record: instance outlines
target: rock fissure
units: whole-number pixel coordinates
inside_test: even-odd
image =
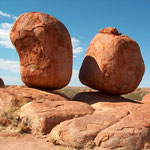
[[[118,120],[114,122],[102,130],[95,136],[94,141],[96,139],[98,134],[105,131],[106,130],[112,127],[113,126],[114,126],[121,121],[130,115],[130,114],[129,110],[126,115],[122,117]],[[100,146],[101,144],[101,142],[98,142],[100,143],[96,146]],[[111,137],[110,134],[109,137]],[[110,138],[106,139],[109,140],[109,139]],[[106,140],[105,139],[105,141],[106,141]]]

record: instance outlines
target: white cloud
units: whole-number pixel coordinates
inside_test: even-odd
[[[79,46],[80,47],[75,47],[74,50],[74,54],[78,54],[83,52],[83,48]]]
[[[79,71],[77,70],[73,70],[72,74],[72,78],[74,78],[78,79]]]
[[[21,81],[21,77],[5,76],[1,76],[1,77],[3,80],[6,86],[7,85],[23,85],[23,82]]]
[[[15,20],[17,19],[17,17],[11,14],[5,13],[1,11],[0,10],[0,14],[1,16],[11,18]]]
[[[14,47],[11,42],[9,37],[10,31],[13,25],[14,24],[8,23],[1,23],[0,26],[0,45],[1,45],[6,48],[14,49]]]
[[[71,38],[73,47],[75,47],[79,45],[80,43],[80,41],[74,37]]]
[[[73,37],[71,38],[72,42],[73,50],[73,54],[79,54],[83,52],[83,48],[80,46],[80,42],[77,38]],[[76,57],[76,56],[75,55],[75,57]]]
[[[1,59],[0,60],[0,69],[2,69],[10,71],[15,73],[19,73],[20,72],[20,68],[19,61],[12,61]]]
[[[1,24],[1,28],[6,29],[11,29],[13,25],[14,24],[8,23],[1,23],[0,26]]]
[[[11,17],[11,15],[3,12],[1,11],[0,10],[0,15],[4,17]]]

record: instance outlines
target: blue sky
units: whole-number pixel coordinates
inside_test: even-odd
[[[2,77],[5,83],[10,85],[15,84],[22,84],[19,71],[19,59],[16,51],[12,45],[9,38],[9,33],[12,26],[17,17],[23,13],[37,11],[52,15],[62,22],[67,28],[70,34],[72,39],[73,49],[73,75],[69,86],[80,86],[82,85],[78,79],[78,73],[88,46],[93,37],[97,34],[100,29],[107,27],[115,27],[123,34],[127,35],[137,41],[141,49],[141,51],[146,67],[144,76],[142,81],[139,87],[150,87],[150,23],[150,0],[92,0],[34,0],[0,0],[0,77]]]

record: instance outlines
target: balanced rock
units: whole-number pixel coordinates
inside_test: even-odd
[[[94,37],[89,46],[80,70],[79,77],[80,81],[84,84],[92,88],[100,91],[114,94],[119,95],[128,93],[133,91],[137,88],[139,84],[142,79],[145,69],[144,63],[141,54],[140,49],[138,45],[134,40],[129,37],[128,36],[119,34],[116,28],[113,28],[109,27],[99,31],[99,33]]]
[[[43,13],[37,12],[28,12],[30,13],[25,13],[18,17],[18,18],[14,24],[10,33],[10,38],[18,53],[20,61],[21,72],[21,76],[22,80],[27,86],[54,90],[52,89],[57,89],[61,88],[65,86],[69,83],[71,77],[72,71],[72,48],[71,39],[69,34],[66,28],[62,23],[52,16]]]
[[[118,102],[116,103],[110,99],[110,101],[104,101],[98,102],[92,105],[95,110],[93,114],[84,116],[79,118],[76,118],[71,120],[65,121],[53,128],[49,136],[50,141],[56,144],[59,144],[71,149],[72,146],[77,149],[98,150],[108,150],[112,149],[117,150],[142,150],[140,149],[146,150],[150,149],[150,108],[149,110],[150,105],[148,104],[139,103],[135,101],[127,102]]]
[[[19,114],[20,118],[22,121],[22,125],[24,125],[24,124],[34,132],[39,132],[43,134],[46,134],[50,132],[53,127],[62,122],[66,120],[68,120],[79,117],[89,114],[92,114],[94,111],[94,109],[89,105],[85,103],[72,101],[51,101],[48,100],[44,101],[33,101],[29,103],[24,105],[21,109],[21,110]]]
[[[0,88],[4,88],[5,86],[4,82],[0,77]]]

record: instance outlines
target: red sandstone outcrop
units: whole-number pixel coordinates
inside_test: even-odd
[[[146,150],[150,149],[150,104],[148,100],[150,98],[146,98],[146,101],[138,101],[134,101],[118,96],[110,95],[98,92],[86,92],[78,93],[73,99],[77,101],[70,101],[66,98],[56,93],[52,93],[46,92],[40,90],[29,88],[24,87],[26,86],[8,86],[10,87],[0,89],[0,125],[3,129],[0,133],[0,136],[7,135],[5,136],[10,136],[4,129],[5,128],[13,127],[13,123],[16,123],[14,127],[21,129],[21,131],[29,131],[23,129],[30,129],[35,133],[50,134],[43,137],[47,137],[51,143],[47,143],[47,145],[55,144],[56,146],[52,147],[52,149],[61,149],[64,145],[64,149],[75,150],[83,149],[88,150],[107,150],[111,149],[120,150]],[[5,116],[2,112],[3,109],[8,110]],[[18,107],[17,112],[11,111],[16,107]],[[13,117],[13,119],[8,118],[7,114]],[[17,150],[18,144],[13,147]],[[85,104],[90,102],[91,106],[87,104]],[[22,107],[19,105],[24,105]],[[13,135],[18,135],[14,133]]]
[[[66,120],[70,120],[71,119],[76,118],[87,115],[88,114],[92,114],[94,111],[94,109],[89,105],[85,103],[72,101],[51,101],[48,100],[44,101],[33,101],[29,103],[24,105],[21,109],[20,113],[19,114],[21,121],[22,119],[22,124],[24,124],[34,132],[36,133],[39,132],[43,134],[48,134],[54,126]]]
[[[36,89],[28,88],[24,86],[10,86],[6,88],[1,88],[0,91],[0,113],[4,111],[7,111],[13,109],[15,107],[19,107],[24,104],[28,102],[40,100],[43,101],[47,100],[52,101],[67,101],[68,99],[60,95],[52,93],[46,92]]]
[[[84,84],[94,89],[113,94],[119,95],[128,93],[134,91],[137,87],[142,79],[145,69],[144,63],[141,54],[140,49],[138,45],[134,40],[129,37],[128,36],[119,34],[116,28],[113,28],[109,27],[99,31],[99,33],[94,37],[89,46],[83,62],[80,70],[79,77],[80,81]]]
[[[18,18],[14,24],[10,33],[10,38],[18,53],[20,60],[21,74],[22,80],[27,86],[52,90],[61,88],[65,86],[69,83],[71,77],[72,71],[72,48],[71,39],[69,34],[66,28],[62,23],[52,16],[43,13],[37,12],[28,12],[30,13],[25,13],[18,17]]]
[[[5,86],[4,82],[0,77],[0,88],[4,88]]]
[[[102,99],[99,94],[99,99],[101,99],[101,102],[96,102],[91,106],[96,110],[93,114],[70,120],[61,123],[53,128],[49,136],[50,141],[56,144],[63,145],[67,147],[73,147],[77,149],[106,150],[112,149],[119,150],[121,149],[126,150],[130,149],[131,150],[141,150],[141,149],[145,150],[150,149],[150,108],[149,110],[150,105],[134,101],[130,101],[126,102],[126,101],[115,102],[115,99],[110,97],[109,102],[107,96],[105,102],[104,95]]]

